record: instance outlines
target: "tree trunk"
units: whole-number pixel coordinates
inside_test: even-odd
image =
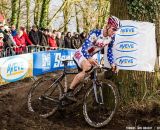
[[[98,0],[98,4],[97,2],[98,6],[98,16],[97,21],[98,19],[97,28],[99,29],[103,28],[103,26],[107,17],[108,17],[109,11],[109,1],[107,0],[108,1],[104,0]]]
[[[116,16],[122,20],[130,19],[129,18],[129,16],[127,6],[127,0],[110,0],[110,14]]]
[[[157,72],[153,73],[136,71],[120,71],[117,79],[117,83],[119,87],[122,98],[124,101],[125,102],[136,99],[143,100],[147,95],[151,95],[151,93],[155,92],[157,89],[159,85],[159,73]],[[111,0],[110,14],[118,17],[122,20],[131,19],[131,17],[129,14],[127,2],[127,0]],[[157,19],[156,35],[158,40],[158,33],[160,28],[158,28],[159,22]],[[148,21],[147,17],[145,20],[144,14],[143,16],[136,20],[143,20]],[[159,40],[160,42],[160,39]]]
[[[68,27],[69,15],[69,7],[70,9],[69,4],[70,6],[69,1],[67,1],[67,3],[66,3],[64,8],[63,9],[64,24],[64,32],[67,32],[68,31]]]
[[[21,9],[21,0],[19,0],[18,4],[17,17],[17,22],[16,27],[18,30],[20,22]]]
[[[90,27],[91,23],[90,18],[91,13],[90,15],[90,9],[91,1],[90,0],[86,0],[85,3],[86,4],[83,10],[83,27],[84,31],[88,33],[89,32],[91,28]]]
[[[9,17],[8,12],[10,9],[8,6],[8,1],[6,0],[1,0],[0,7],[0,14],[1,14],[6,17]]]
[[[76,22],[76,29],[78,33],[80,32],[79,25],[78,12],[76,5],[75,3],[75,10]]]
[[[34,23],[35,25],[39,25],[39,21],[40,17],[41,7],[40,8],[41,2],[43,0],[35,0],[35,4],[34,13]]]
[[[27,27],[26,28],[28,33],[30,26],[30,0],[26,0],[26,8],[27,20]]]
[[[12,6],[11,4],[12,8],[12,12],[11,21],[11,25],[14,25],[12,24],[16,25],[17,23],[17,15],[18,11],[17,13],[18,9],[18,0],[12,0]]]
[[[43,0],[42,5],[41,14],[39,26],[40,27],[46,28],[48,24],[48,14],[49,12],[48,11],[50,0]]]

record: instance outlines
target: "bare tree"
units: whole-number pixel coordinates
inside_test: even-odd
[[[12,24],[16,25],[17,23],[18,9],[19,2],[18,4],[19,0],[12,0],[12,6],[11,4],[12,10],[11,23]]]

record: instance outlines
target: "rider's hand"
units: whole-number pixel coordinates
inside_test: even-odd
[[[118,69],[116,65],[115,64],[111,64],[111,68],[113,72],[118,73],[119,70]]]
[[[94,58],[89,58],[88,61],[89,61],[91,65],[96,66],[98,66],[98,64],[97,60],[93,59]]]

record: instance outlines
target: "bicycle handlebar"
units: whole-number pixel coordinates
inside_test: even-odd
[[[90,72],[89,73],[95,72],[93,71],[97,69],[102,69],[109,70],[112,68],[108,68],[102,65],[97,65],[99,66],[94,66]]]

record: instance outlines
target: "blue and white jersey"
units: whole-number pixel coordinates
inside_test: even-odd
[[[95,30],[91,31],[88,37],[82,45],[82,47],[78,49],[78,50],[82,52],[83,56],[87,59],[91,57],[95,54],[101,50],[106,46],[108,45],[108,55],[107,53],[108,60],[110,64],[114,63],[114,59],[113,57],[112,50],[113,44],[115,40],[115,36],[111,37],[104,37],[103,34],[103,30]]]

